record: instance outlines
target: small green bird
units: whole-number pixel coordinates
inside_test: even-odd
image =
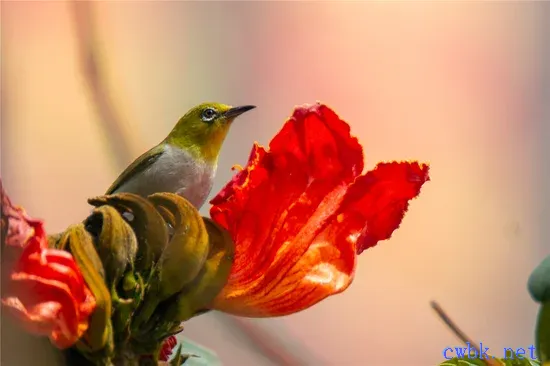
[[[139,157],[129,167],[128,166],[105,193],[110,194],[124,192],[133,193],[145,197],[154,193],[163,192],[177,193],[185,198],[198,208],[202,206],[210,193],[222,144],[226,137],[232,122],[239,115],[256,107],[249,105],[237,107],[216,103],[203,103],[191,109],[180,119],[167,137],[160,143]]]

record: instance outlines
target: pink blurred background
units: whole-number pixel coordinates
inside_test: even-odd
[[[542,257],[549,254],[550,162],[544,144],[550,140],[550,4],[542,2],[193,2],[101,2],[93,4],[101,60],[107,71],[109,96],[114,100],[132,144],[133,158],[160,141],[188,108],[203,101],[258,105],[257,109],[237,120],[225,144],[213,195],[232,176],[231,165],[245,162],[254,140],[266,144],[296,105],[321,100],[334,108],[349,124],[364,146],[369,169],[379,160],[416,159],[432,163],[432,181],[426,185],[393,238],[362,254],[356,279],[349,290],[301,313],[278,319],[245,321],[273,333],[290,352],[301,354],[302,365],[426,366],[443,362],[442,349],[460,344],[432,312],[428,301],[437,299],[468,334],[500,355],[503,347],[527,347],[532,344],[536,307],[526,292],[527,276]],[[85,199],[103,193],[124,167],[115,158],[83,78],[79,63],[73,3],[47,2],[1,2],[2,59],[2,143],[1,176],[14,202],[25,206],[32,215],[45,219],[49,231],[57,231],[85,217],[90,209]],[[272,365],[271,361],[254,350],[219,314],[207,314],[188,323],[184,335],[216,351],[225,365]]]

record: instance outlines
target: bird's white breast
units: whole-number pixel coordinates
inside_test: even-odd
[[[186,151],[169,145],[166,145],[162,154],[152,165],[139,174],[139,178],[135,177],[124,184],[117,191],[131,192],[144,196],[159,192],[171,192],[176,193],[184,197],[192,203],[195,207],[199,208],[203,205],[211,190],[215,173],[215,167],[202,161],[198,161]]]

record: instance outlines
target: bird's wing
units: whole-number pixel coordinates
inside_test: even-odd
[[[105,194],[112,194],[124,184],[131,178],[144,171],[156,161],[163,154],[164,150],[164,146],[160,144],[140,156],[131,164],[125,169],[110,187]]]

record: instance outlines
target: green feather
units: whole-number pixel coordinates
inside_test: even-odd
[[[133,163],[129,165],[115,181],[110,187],[105,194],[112,194],[124,184],[134,177],[138,175],[144,171],[157,161],[164,152],[164,144],[159,144],[137,158]]]

